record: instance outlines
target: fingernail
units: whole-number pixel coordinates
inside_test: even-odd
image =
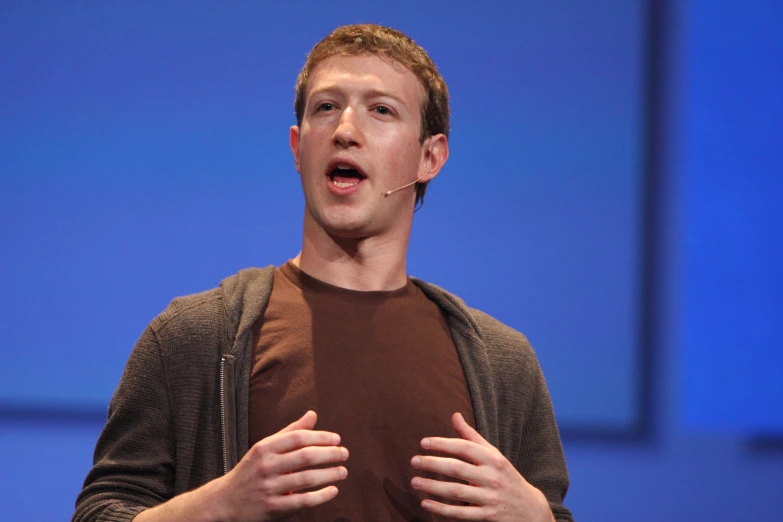
[[[332,497],[336,496],[338,493],[338,488],[333,486],[331,489],[330,493]]]
[[[421,446],[425,448],[429,448],[431,444],[431,442],[429,438],[424,438],[421,442]]]
[[[428,500],[424,500],[421,502],[421,506],[425,509],[430,509],[431,505],[431,504]]]
[[[421,460],[419,456],[414,456],[412,459],[412,465],[415,467],[419,467]]]
[[[347,459],[349,455],[349,453],[347,449],[343,447],[341,450],[343,460]]]
[[[348,473],[346,468],[342,467],[339,470],[339,474],[342,479],[346,478]]]
[[[421,479],[418,477],[414,477],[411,482],[413,487],[418,489],[420,487],[421,483]]]
[[[335,444],[339,444],[340,440],[340,439],[339,435],[335,434],[332,434],[331,437],[332,443]]]

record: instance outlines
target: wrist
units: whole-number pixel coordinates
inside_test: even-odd
[[[234,522],[236,518],[230,502],[227,501],[225,491],[222,487],[223,477],[211,481],[190,493],[195,496],[194,502],[199,508],[204,517],[199,519],[205,522]]]
[[[542,522],[556,522],[552,511],[548,501],[545,495],[540,490],[536,489],[539,499],[538,503],[540,516],[536,518]]]
[[[136,522],[231,522],[230,514],[224,508],[220,498],[215,493],[215,486],[211,482],[197,489],[177,496],[164,503],[140,512],[132,521]]]

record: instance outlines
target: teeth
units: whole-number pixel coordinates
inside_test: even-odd
[[[356,170],[352,166],[344,164],[339,164],[334,168],[338,169],[343,170]]]
[[[354,186],[358,184],[358,180],[357,182],[341,182],[334,180],[332,180],[333,185],[334,185],[340,188],[346,188]]]

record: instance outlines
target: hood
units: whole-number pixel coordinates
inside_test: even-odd
[[[263,314],[268,303],[272,288],[274,276],[274,265],[263,268],[251,268],[245,269],[221,281],[220,286],[223,296],[224,313],[226,317],[227,333],[231,345],[230,355],[241,357],[237,350],[242,350],[243,340],[248,340],[248,336],[252,336],[252,328],[257,319]]]

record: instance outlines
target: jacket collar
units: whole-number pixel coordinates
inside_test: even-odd
[[[493,446],[498,447],[499,441],[499,427],[497,407],[497,396],[486,346],[482,332],[471,311],[460,298],[439,287],[412,277],[413,283],[420,287],[426,296],[446,312],[455,346],[462,365],[473,407],[477,431]]]

